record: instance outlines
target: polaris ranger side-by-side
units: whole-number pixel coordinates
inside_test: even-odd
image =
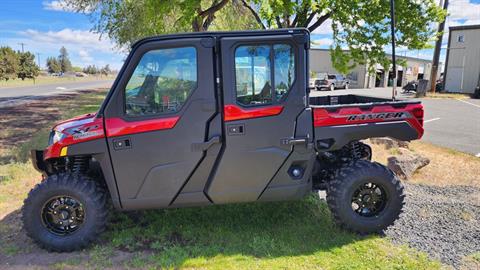
[[[350,230],[362,233],[378,232],[393,223],[401,211],[404,199],[403,186],[389,168],[371,161],[371,148],[360,141],[367,138],[388,136],[401,140],[415,140],[423,135],[423,106],[418,102],[393,101],[352,95],[309,98],[308,85],[309,31],[301,29],[267,31],[194,33],[147,38],[136,43],[98,112],[62,122],[53,128],[47,149],[32,152],[33,164],[45,177],[29,194],[23,206],[23,222],[28,235],[47,250],[70,251],[82,248],[95,239],[105,228],[110,202],[115,209],[126,210],[185,207],[233,203],[300,199],[313,191],[326,190],[328,204],[337,223]]]

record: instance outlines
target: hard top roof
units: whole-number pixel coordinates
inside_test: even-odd
[[[140,44],[151,41],[156,41],[168,39],[186,38],[193,37],[214,37],[218,38],[227,37],[255,36],[268,35],[296,34],[310,34],[307,28],[283,28],[285,29],[261,30],[234,31],[232,31],[193,32],[185,33],[168,34],[144,38],[137,41],[131,46],[132,48],[137,46]]]

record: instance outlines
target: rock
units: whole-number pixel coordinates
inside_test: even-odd
[[[422,156],[404,148],[399,148],[400,155],[391,157],[388,158],[388,167],[398,176],[404,180],[408,180],[414,173],[416,171],[424,167],[430,163],[430,160],[426,157]]]
[[[382,138],[371,138],[370,141],[371,143],[379,145],[384,145],[386,150],[387,149],[398,148],[400,147],[403,148],[408,148],[409,144],[409,142],[404,141],[400,141],[395,139],[384,137],[380,137]]]

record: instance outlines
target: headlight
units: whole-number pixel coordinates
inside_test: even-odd
[[[52,131],[51,135],[50,144],[53,144],[58,142],[63,139],[66,135],[63,133],[55,130],[53,131]]]

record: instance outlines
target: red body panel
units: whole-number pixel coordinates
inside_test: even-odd
[[[44,151],[44,160],[60,157],[60,152],[63,147],[78,143],[84,142],[105,137],[104,130],[103,122],[103,118],[98,118],[93,114],[88,114],[62,122],[58,124],[54,127],[54,130],[63,133],[65,137],[59,141],[53,144],[48,146]]]
[[[224,106],[224,120],[228,122],[229,121],[248,119],[263,117],[272,116],[280,114],[283,110],[283,106],[279,105],[264,107],[248,109],[244,109],[236,105],[229,104]]]
[[[179,120],[180,116],[174,116],[176,117],[163,118],[147,120],[128,122],[120,118],[112,118],[106,119],[106,127],[107,137],[113,137],[139,133],[153,131],[169,129],[173,128]]]
[[[368,110],[364,110],[359,107],[353,107],[339,108],[336,112],[331,112],[324,108],[313,108],[314,127],[349,125],[371,123],[385,122],[402,121],[406,121],[418,132],[418,138],[422,137],[424,132],[423,125],[423,106],[420,104],[407,104],[405,107],[396,108],[390,105],[381,105],[375,106]]]

